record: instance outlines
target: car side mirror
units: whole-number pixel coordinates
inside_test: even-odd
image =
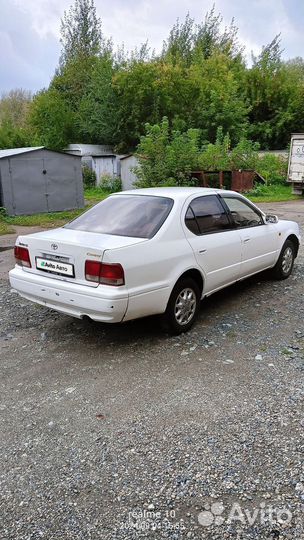
[[[265,222],[269,224],[273,224],[278,223],[279,220],[277,216],[276,215],[268,214],[265,217]]]

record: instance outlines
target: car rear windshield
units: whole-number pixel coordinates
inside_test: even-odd
[[[173,200],[169,198],[155,196],[133,195],[113,195],[101,202],[65,226],[65,228],[76,230],[99,233],[122,236],[142,238],[152,238],[160,228],[168,216],[173,205]]]

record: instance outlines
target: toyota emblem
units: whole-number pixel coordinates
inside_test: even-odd
[[[54,243],[53,244],[52,242],[51,247],[53,250],[57,250],[58,249],[58,245]]]

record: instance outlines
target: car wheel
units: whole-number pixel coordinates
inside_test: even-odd
[[[286,240],[281,251],[279,258],[273,270],[273,276],[277,279],[281,279],[281,280],[285,279],[289,277],[292,271],[296,254],[295,245],[291,240]]]
[[[184,278],[177,282],[171,294],[166,311],[162,317],[162,325],[165,331],[166,331],[173,335],[177,335],[187,331],[191,328],[197,317],[200,305],[201,293],[200,288],[194,280],[190,278]]]

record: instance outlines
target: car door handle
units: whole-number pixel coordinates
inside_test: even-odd
[[[245,238],[244,240],[244,244],[245,243],[250,241],[250,238]]]
[[[199,250],[199,253],[203,253],[207,251],[206,249],[201,249],[203,250]]]

